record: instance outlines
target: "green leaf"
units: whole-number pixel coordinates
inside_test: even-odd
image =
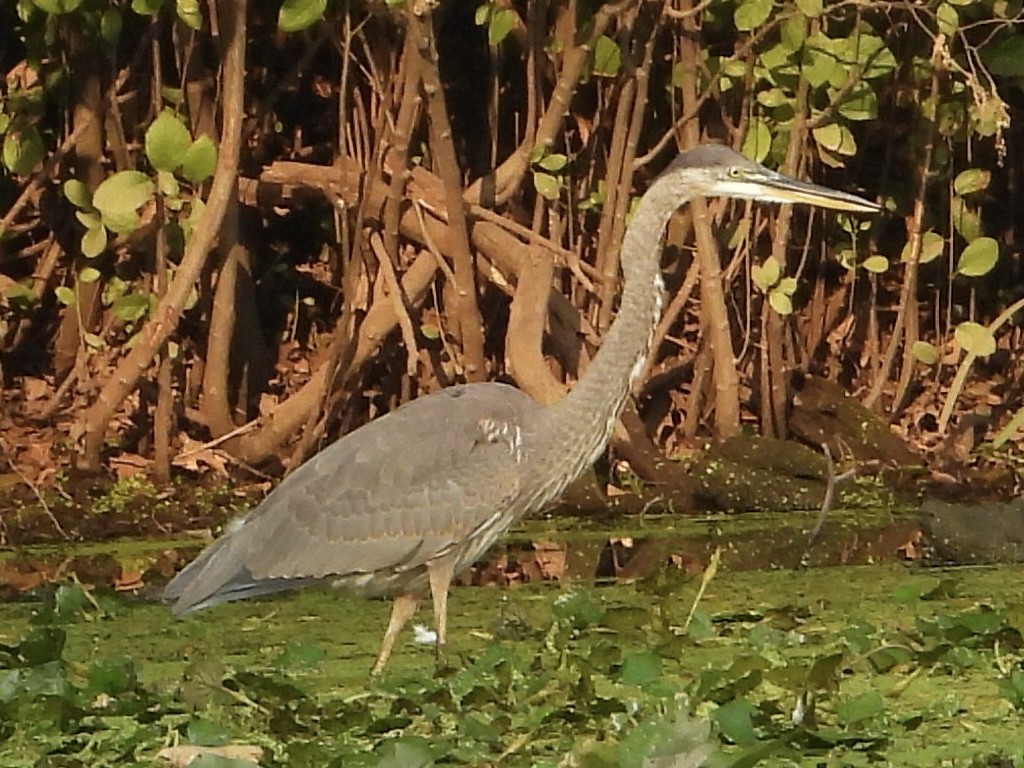
[[[793,277],[783,277],[776,286],[776,290],[785,294],[788,296],[792,296],[797,289],[798,285],[796,279]]]
[[[107,243],[107,232],[105,228],[103,226],[88,229],[83,235],[81,241],[81,246],[82,255],[88,258],[94,258],[105,251]]]
[[[603,34],[596,42],[594,49],[592,70],[595,75],[611,77],[617,75],[621,67],[622,59],[621,51],[615,40]]]
[[[126,212],[115,212],[102,217],[103,225],[112,232],[116,234],[124,234],[133,232],[138,229],[141,224],[141,218],[135,211],[128,211]]]
[[[862,80],[855,84],[848,94],[838,106],[837,111],[843,116],[850,120],[856,121],[873,120],[878,117],[878,103],[877,96],[873,88],[866,82]]]
[[[956,273],[969,277],[979,277],[988,274],[999,260],[999,246],[995,239],[988,237],[979,237],[969,244],[962,253],[956,267]]]
[[[515,11],[509,8],[499,8],[491,13],[488,28],[488,41],[490,46],[495,47],[501,44],[511,32],[517,18]]]
[[[33,4],[41,10],[54,15],[61,15],[75,11],[81,5],[84,0],[32,0]]]
[[[959,16],[955,8],[948,3],[941,3],[936,11],[935,18],[939,32],[947,36],[952,36],[957,30],[959,26]]]
[[[761,265],[754,265],[751,269],[751,278],[756,288],[762,292],[766,292],[777,283],[781,274],[781,265],[773,256],[769,256]]]
[[[153,182],[147,175],[137,171],[121,171],[104,180],[96,190],[93,196],[93,205],[103,214],[105,221],[107,216],[135,212],[152,198],[154,187]]]
[[[851,37],[851,44],[856,52],[855,63],[865,63],[866,67],[862,73],[862,77],[869,79],[886,77],[896,69],[896,57],[886,46],[881,38],[865,34],[860,34]]]
[[[92,210],[76,210],[75,215],[76,219],[87,229],[93,229],[102,228],[103,224],[101,216],[98,211]]]
[[[36,302],[36,296],[32,289],[30,282],[13,282],[4,289],[4,294],[8,300],[21,304],[28,304]]]
[[[78,276],[79,281],[86,284],[90,284],[95,282],[102,276],[99,270],[93,267],[85,267],[79,271]]]
[[[205,210],[205,204],[200,198],[195,198],[191,201],[191,205],[188,217],[182,222],[182,230],[186,239],[190,237],[192,233],[198,225]]]
[[[979,357],[984,357],[993,353],[996,348],[994,336],[988,328],[972,321],[965,321],[956,327],[954,335],[957,342],[962,349]]]
[[[123,22],[121,14],[117,9],[111,8],[103,12],[100,25],[100,33],[104,40],[112,46],[116,45],[120,37]]]
[[[770,305],[780,316],[787,316],[793,313],[792,301],[790,295],[776,289],[771,291],[768,296]]]
[[[939,352],[935,346],[925,341],[917,340],[911,346],[910,352],[913,357],[920,362],[927,365],[933,365],[939,361]]]
[[[803,64],[802,73],[812,87],[816,88],[832,81],[833,75],[838,70],[843,71],[832,40],[819,33],[811,36],[805,42],[803,53]]]
[[[918,264],[927,264],[942,255],[945,249],[945,241],[943,237],[934,231],[930,230],[922,234],[920,252],[918,258]],[[901,253],[901,261],[905,263],[909,261],[911,252],[911,244],[908,242],[904,247]]]
[[[749,123],[741,148],[741,154],[757,162],[763,162],[771,149],[772,139],[771,132],[766,122],[760,118],[754,118]]]
[[[19,121],[13,129],[9,129],[5,136],[2,153],[4,165],[15,175],[29,175],[44,156],[45,149],[40,135],[34,126]]]
[[[316,669],[327,656],[327,652],[323,645],[302,640],[294,640],[287,645],[276,661],[276,666],[285,670],[289,670],[297,668],[306,669]]]
[[[801,50],[808,34],[806,20],[799,15],[792,14],[783,20],[780,26],[780,48],[791,54]],[[789,69],[790,65],[797,64],[796,60],[790,59],[787,55],[777,67],[779,69]]]
[[[209,137],[201,134],[191,145],[185,153],[181,168],[181,173],[183,177],[193,184],[198,184],[212,177],[216,167],[218,154],[217,147]]]
[[[751,31],[762,25],[768,18],[772,10],[772,0],[742,0],[734,14],[734,23],[739,31]]]
[[[739,698],[728,702],[719,707],[710,716],[718,723],[722,733],[725,737],[735,744],[744,746],[756,743],[758,738],[753,726],[752,715],[756,710],[753,704],[744,698]]]
[[[630,653],[624,657],[621,669],[621,681],[626,684],[642,686],[660,678],[662,671],[662,658],[657,654],[649,650]]]
[[[172,106],[181,106],[184,102],[182,89],[164,85],[161,89],[161,97],[163,101]]]
[[[133,293],[122,296],[115,300],[111,306],[111,310],[117,318],[127,323],[134,322],[145,316],[149,312],[150,306],[150,297],[146,294]]]
[[[164,4],[164,0],[132,0],[131,7],[132,11],[140,15],[155,16],[160,10]]]
[[[163,196],[176,198],[180,193],[180,185],[177,179],[172,173],[165,171],[159,171],[157,175],[157,190]]]
[[[39,666],[52,662],[60,662],[65,646],[67,637],[65,630],[58,626],[50,625],[31,627],[21,639],[18,648],[19,654],[24,660],[28,666]]]
[[[533,175],[534,186],[537,192],[547,199],[552,201],[558,199],[560,192],[560,182],[557,176],[545,173],[534,172]]]
[[[1018,34],[1005,37],[1000,41],[982,46],[979,51],[983,62],[991,74],[999,76],[1024,78],[1024,37]]]
[[[168,110],[164,110],[151,124],[145,134],[145,153],[153,167],[159,171],[172,172],[182,164],[185,153],[192,140],[188,129],[180,119]]]
[[[84,183],[77,179],[68,179],[63,185],[63,191],[66,198],[73,205],[78,208],[92,208],[92,195],[88,188]]]
[[[1015,668],[1009,675],[1000,678],[998,684],[998,688],[1000,695],[1008,700],[1016,709],[1020,710],[1024,705],[1024,671]]]
[[[757,93],[757,99],[758,103],[770,109],[774,109],[790,103],[786,93],[780,88],[769,88],[771,89],[762,90]]]
[[[126,293],[130,287],[128,283],[114,274],[107,280],[103,286],[102,299],[104,306],[111,306],[115,300]]]
[[[845,270],[853,271],[857,265],[857,254],[852,248],[846,247],[837,251],[835,255],[837,261]]]
[[[323,19],[326,9],[326,0],[284,0],[281,6],[278,17],[278,28],[282,31],[288,33],[297,32],[306,29]]]
[[[889,261],[885,256],[877,255],[873,255],[864,260],[861,265],[866,270],[872,273],[879,274],[885,272],[889,266]]]
[[[203,18],[199,0],[176,0],[176,13],[178,17],[185,25],[194,30],[198,30],[202,28],[203,24]]]
[[[566,167],[568,160],[567,156],[563,154],[550,154],[542,158],[538,163],[539,167],[547,171],[556,172],[561,171]]]
[[[86,692],[91,697],[101,694],[113,696],[129,692],[136,683],[138,676],[134,660],[126,656],[121,656],[111,659],[102,659],[95,662],[89,668]]]
[[[810,19],[818,18],[823,14],[823,4],[822,0],[796,0],[796,5],[803,15]]]
[[[742,78],[746,76],[747,70],[747,63],[742,60],[728,60],[723,63],[723,65],[720,72],[733,78]]]
[[[484,3],[477,7],[474,16],[474,23],[478,26],[484,26],[488,21],[491,11],[491,5]]]
[[[989,187],[991,179],[991,171],[977,168],[973,168],[959,173],[954,181],[953,186],[955,193],[959,195],[966,195],[987,189]]]
[[[876,690],[872,690],[857,696],[840,701],[836,711],[840,721],[847,725],[855,724],[875,717],[884,713],[885,707],[881,694]]]
[[[67,286],[59,286],[54,289],[57,300],[62,304],[69,307],[73,306],[76,302],[76,295],[73,289]]]
[[[978,102],[972,102],[968,110],[971,126],[974,131],[985,137],[994,136],[1009,119],[1005,109],[1005,102],[998,98],[986,98]]]
[[[983,235],[983,227],[981,217],[978,211],[974,210],[961,195],[954,195],[950,201],[950,215],[955,229],[968,243],[972,243]]]
[[[844,125],[837,123],[829,123],[829,124],[813,129],[812,133],[816,142],[822,147],[833,153],[846,156],[852,156],[856,154],[857,148],[856,142],[851,131]]]
[[[815,657],[807,676],[806,686],[811,690],[834,691],[838,688],[841,675],[841,670],[845,655],[841,652]]]
[[[218,747],[227,744],[230,740],[230,735],[220,723],[200,717],[196,717],[188,722],[186,733],[189,742],[196,745],[210,747]]]
[[[90,332],[83,335],[83,339],[88,347],[93,350],[100,350],[103,346],[103,340],[99,335]]]

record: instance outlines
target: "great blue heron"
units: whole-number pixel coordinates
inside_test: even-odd
[[[845,211],[876,212],[880,206],[861,198],[781,176],[721,145],[705,145],[680,154],[642,197],[624,237],[620,256],[624,282],[619,311],[597,354],[571,392],[559,402],[543,407],[515,388],[497,382],[453,386],[415,400],[337,440],[287,477],[260,505],[236,522],[169,583],[164,594],[177,616],[223,603],[326,582],[361,596],[395,596],[392,613],[372,672],[383,670],[399,633],[429,587],[432,596],[439,656],[446,641],[447,597],[453,577],[476,561],[519,518],[549,505],[603,451],[635,377],[643,368],[662,306],[660,259],[662,232],[673,213],[693,196],[726,196],[784,203],[801,202]]]

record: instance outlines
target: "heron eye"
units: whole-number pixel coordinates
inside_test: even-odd
[[[728,168],[728,176],[733,179],[739,179],[742,175],[742,169],[736,166]]]

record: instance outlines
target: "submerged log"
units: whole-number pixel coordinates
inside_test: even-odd
[[[803,378],[795,397],[789,424],[794,436],[815,447],[828,443],[834,457],[851,456],[859,462],[875,462],[900,467],[922,466],[922,460],[889,426],[884,420],[845,392],[838,384],[819,377],[808,376]]]
[[[699,500],[715,508],[733,511],[815,509],[821,506],[827,486],[828,464],[825,456],[799,443],[755,436],[740,435],[708,448],[694,463],[692,471]]]
[[[922,506],[921,517],[925,563],[934,565],[1000,563],[1024,563],[1024,501],[1004,503],[956,504],[928,498]]]

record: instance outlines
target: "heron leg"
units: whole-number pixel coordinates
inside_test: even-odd
[[[445,647],[447,642],[447,599],[450,586],[454,576],[454,559],[443,558],[428,564],[428,579],[433,602],[433,607],[437,637],[437,660],[439,665],[443,664]]]
[[[379,653],[371,671],[372,675],[381,674],[390,656],[399,632],[405,624],[413,615],[417,609],[420,599],[418,595],[408,593],[397,596],[394,600],[391,614]]]

